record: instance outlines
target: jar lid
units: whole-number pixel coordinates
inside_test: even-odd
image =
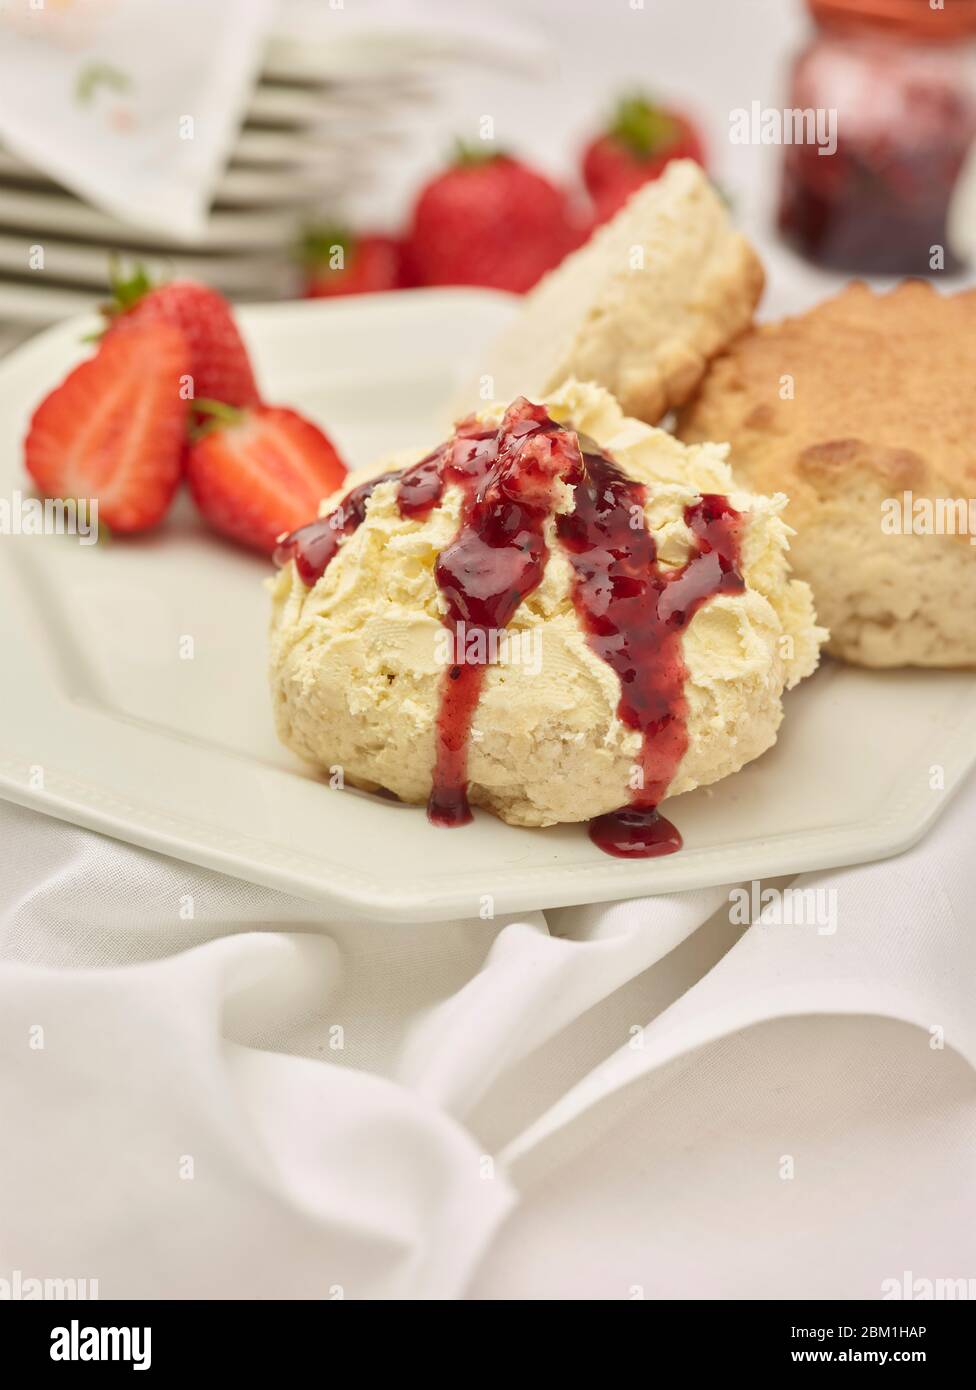
[[[948,41],[976,35],[976,0],[943,0],[942,4],[934,7],[926,0],[806,0],[815,20],[826,23],[852,24],[895,32],[917,38]]]

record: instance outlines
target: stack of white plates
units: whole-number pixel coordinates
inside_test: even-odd
[[[381,160],[405,135],[405,113],[430,97],[430,70],[445,56],[441,47],[362,41],[338,55],[333,45],[300,42],[281,34],[271,40],[232,155],[216,189],[206,237],[191,247],[167,237],[165,229],[150,231],[133,228],[80,199],[37,169],[0,147],[0,344],[6,346],[45,324],[105,301],[111,258],[138,260],[159,276],[196,276],[240,301],[286,297],[297,292],[301,276],[293,252],[302,227],[313,219],[341,217],[344,199],[367,186]],[[44,275],[28,270],[30,246],[44,246]]]

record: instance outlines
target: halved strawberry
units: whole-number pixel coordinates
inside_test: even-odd
[[[95,355],[74,369],[34,412],[25,442],[25,466],[45,496],[65,498],[98,498],[100,520],[119,533],[141,531],[158,523],[168,509],[179,482],[189,402],[181,393],[181,380],[189,371],[189,350],[181,332],[170,324],[158,322],[135,325],[126,334],[105,339]]]
[[[262,405],[237,412],[212,404],[209,408],[214,417],[214,427],[192,445],[187,465],[187,479],[193,496],[202,514],[217,531],[247,546],[271,554],[278,538],[315,518],[320,500],[338,487],[347,471],[333,445],[319,428],[292,409]]]
[[[105,311],[108,321],[106,339],[136,323],[160,321],[173,324],[184,334],[191,356],[189,371],[193,378],[195,397],[217,400],[233,406],[257,405],[260,398],[252,367],[229,304],[216,290],[196,281],[177,281],[154,287],[145,272],[139,267],[129,279],[112,278],[113,301]]]

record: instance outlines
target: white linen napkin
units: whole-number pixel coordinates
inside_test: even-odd
[[[971,781],[922,845],[892,861],[805,877],[792,884],[834,893],[834,927],[735,924],[727,889],[499,920],[410,926],[320,924],[315,905],[207,872],[2,804],[3,885],[0,942],[0,1107],[8,1140],[0,1149],[0,1276],[98,1278],[100,1296],[386,1298],[882,1297],[888,1281],[976,1276],[973,1224],[976,1032],[973,1017],[976,782]]]
[[[228,158],[255,77],[274,12],[274,0],[165,0],[77,0],[72,4],[33,5],[30,0],[8,0],[0,9],[0,139],[12,152],[85,199],[131,225],[166,232],[189,242],[204,237],[213,187]]]

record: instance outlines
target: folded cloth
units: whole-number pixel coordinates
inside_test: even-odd
[[[0,1278],[96,1278],[100,1296],[405,1298],[902,1297],[920,1281],[975,1279],[976,1027],[973,1020],[976,781],[971,779],[923,843],[894,860],[801,877],[761,898],[751,885],[507,918],[414,926],[320,923],[315,905],[167,859],[12,806],[0,805],[0,1105],[7,1141],[0,1149]],[[784,889],[805,890],[808,913],[786,898]]]
[[[9,0],[0,10],[0,140],[15,154],[72,191],[127,223],[191,242],[205,236],[207,209],[235,138],[258,68],[273,16],[274,0],[165,0],[86,0],[37,6],[29,0]]]

